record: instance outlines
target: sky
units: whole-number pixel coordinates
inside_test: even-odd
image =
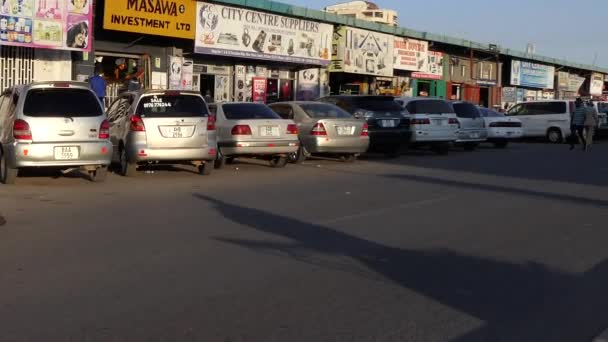
[[[463,0],[459,1],[449,0],[373,0],[379,7],[398,10],[400,26],[412,29],[467,39],[482,43],[497,43],[502,47],[525,51],[527,43],[535,44],[537,54],[569,61],[608,68],[608,0]],[[280,2],[316,9],[344,1],[336,0],[276,0]]]

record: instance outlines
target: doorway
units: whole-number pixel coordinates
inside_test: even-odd
[[[215,100],[215,75],[203,74],[200,75],[199,90],[201,94],[201,95],[205,97],[205,100],[209,102],[210,99],[212,103],[214,98]]]
[[[418,80],[417,92],[416,96],[425,97],[431,96],[431,83],[427,81],[422,81]]]
[[[490,106],[490,88],[486,87],[480,87],[479,105],[489,108]]]
[[[460,84],[452,84],[451,87],[450,99],[453,100],[460,100],[462,99],[462,95],[461,86]]]

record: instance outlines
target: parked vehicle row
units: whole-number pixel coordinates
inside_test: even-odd
[[[568,102],[527,103],[515,107],[506,115],[462,101],[447,101],[437,98],[396,98],[389,96],[327,96],[312,102],[282,102],[269,105],[254,103],[207,103],[199,93],[190,91],[144,90],[123,93],[104,111],[99,100],[86,84],[75,82],[44,82],[9,88],[0,96],[0,180],[6,184],[14,182],[20,168],[50,167],[65,170],[85,170],[93,181],[104,181],[111,163],[115,165],[118,173],[124,176],[136,176],[143,167],[162,164],[194,166],[201,175],[207,175],[240,157],[252,157],[267,160],[272,167],[284,167],[288,162],[299,163],[314,155],[330,155],[351,163],[363,152],[380,152],[389,157],[397,157],[404,148],[428,148],[439,154],[447,154],[451,146],[460,146],[472,151],[481,143],[487,141],[499,148],[505,148],[510,140],[533,134],[547,134],[551,141],[565,136],[568,122],[564,117],[571,109]],[[534,118],[527,118],[531,111],[549,107],[559,114],[534,114]],[[534,124],[544,115],[556,115],[548,120],[549,125]]]

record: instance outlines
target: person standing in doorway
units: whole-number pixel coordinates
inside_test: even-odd
[[[584,126],[586,118],[587,109],[583,102],[581,98],[577,98],[575,102],[575,109],[571,116],[571,123],[570,150],[573,150],[580,139],[583,146],[583,151],[586,147],[586,143],[584,133]]]
[[[95,73],[89,80],[91,88],[95,93],[99,99],[105,110],[105,102],[107,82],[106,83],[101,65],[97,64],[95,67]]]
[[[588,102],[587,107],[586,116],[584,124],[586,139],[586,144],[585,149],[587,150],[591,147],[593,140],[593,136],[595,131],[595,127],[597,126],[599,121],[598,118],[598,113],[594,106],[592,102]]]
[[[213,103],[213,97],[212,99],[210,90],[206,90],[204,97],[204,99],[207,104],[212,103]]]

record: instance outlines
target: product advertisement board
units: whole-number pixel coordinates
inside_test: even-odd
[[[590,85],[590,92],[589,90],[590,95],[598,96],[602,95],[603,91],[604,81],[604,75],[600,73],[593,73],[591,74]]]
[[[0,45],[9,45],[26,47],[82,51],[91,51],[92,29],[92,0],[1,0],[0,5]]]
[[[395,37],[394,42],[394,69],[421,72],[428,70],[428,42],[400,37]]]
[[[264,103],[266,102],[267,92],[267,79],[265,78],[255,77],[252,81],[252,101],[256,103]]]
[[[103,25],[105,29],[146,34],[188,39],[193,39],[195,31],[194,27],[196,7],[196,1],[190,0],[104,0],[104,10]],[[92,0],[74,0],[78,1],[92,2]],[[73,0],[64,0],[68,2]]]
[[[441,52],[432,51],[428,51],[427,56],[426,70],[423,70],[419,72],[412,72],[412,78],[421,79],[441,80],[443,77],[443,68],[444,54]]]
[[[381,76],[393,77],[393,51],[394,37],[389,35],[365,30],[342,26],[337,28],[334,33],[334,37],[332,49],[333,53],[333,59],[330,67],[330,71]]]
[[[296,97],[296,101],[312,101],[320,97],[321,93],[320,82],[320,76],[319,69],[307,69],[299,71],[298,76],[298,85]]]
[[[197,7],[195,49],[196,53],[243,58],[316,65],[329,65],[331,58],[331,49],[333,26],[308,20],[289,17],[246,9],[202,2],[198,2]]]
[[[511,65],[511,85],[516,86],[521,86],[544,89],[554,89],[555,73],[555,67],[542,64],[535,63],[516,60],[512,60]]]

